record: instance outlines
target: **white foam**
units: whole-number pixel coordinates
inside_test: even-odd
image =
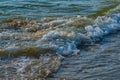
[[[63,55],[75,53],[80,51],[78,50],[77,47],[81,42],[81,40],[82,40],[87,37],[82,37],[86,35],[83,34],[74,32],[75,31],[68,32],[70,31],[65,30],[61,31],[57,30],[53,31],[52,31],[45,35],[42,39],[38,40],[36,44],[42,45],[39,47],[47,48],[45,47],[50,48],[51,48],[57,51],[58,54],[63,54]]]
[[[73,30],[56,30],[52,31],[47,34],[41,39],[36,42],[36,44],[40,45],[40,47],[47,48],[45,47],[50,48],[55,49],[58,54],[72,54],[78,52],[79,49],[78,48],[77,49],[78,45],[83,45],[85,44],[81,42],[84,41],[82,42],[87,41],[96,41],[102,38],[106,35],[118,30],[120,30],[120,16],[118,15],[116,15],[112,17],[99,17],[95,20],[95,24],[94,25],[90,25],[86,27],[85,26],[85,30],[88,32],[85,34],[84,34],[77,32]]]
[[[120,15],[118,14],[119,15],[115,15],[112,17],[99,17],[95,20],[95,24],[93,25],[92,25],[85,27],[85,29],[87,32],[87,36],[91,37],[92,38],[97,38],[95,37],[100,38],[101,38],[108,34],[109,34],[118,30],[120,30]]]
[[[80,50],[78,48],[79,45],[85,45],[85,43],[93,41],[95,41],[99,40],[104,37],[104,36],[116,31],[120,30],[120,15],[119,14],[115,15],[111,16],[113,17],[99,17],[95,20],[95,24],[93,25],[86,26],[85,29],[87,33],[83,34],[79,32],[75,29],[68,27],[66,27],[62,29],[59,28],[55,30],[49,32],[42,37],[44,38],[41,38],[31,45],[34,45],[34,47],[44,48],[48,48],[52,49],[56,51],[56,53],[64,55],[67,55],[75,53],[75,54],[79,52]],[[13,49],[17,50],[15,45],[14,47],[13,45],[12,49],[11,47],[9,48],[8,46],[8,50],[12,50],[14,51]],[[14,36],[15,35],[16,37],[16,34],[10,34],[10,36]],[[6,32],[4,36],[7,36],[8,35]],[[3,37],[3,32],[2,35]]]

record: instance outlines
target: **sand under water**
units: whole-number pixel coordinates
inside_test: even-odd
[[[1,16],[0,21],[1,19],[0,32],[0,79],[18,79],[22,80],[29,79],[33,80],[36,79],[66,79],[70,79],[74,80],[75,79],[90,80],[97,79],[104,80],[108,79],[115,80],[119,79],[119,55],[120,54],[119,45],[120,33],[119,35],[120,27],[120,9],[119,0],[113,1],[115,0],[109,0],[111,1],[105,0],[97,1],[93,0],[87,1],[88,0],[82,1],[83,0],[77,1],[78,0],[72,1],[65,1],[67,0],[51,2],[47,0],[43,1],[44,0],[38,0],[38,2],[42,4],[37,4],[37,1],[31,1],[27,0],[23,1],[21,0],[17,2],[13,0],[11,2],[6,0],[7,1],[1,1],[0,4],[4,4],[0,6],[1,10],[0,11]],[[35,15],[36,10],[40,14],[42,16]],[[28,12],[30,14],[23,15]],[[11,10],[14,12],[10,14]],[[97,4],[94,7],[93,4]],[[34,9],[35,10],[31,10],[31,8]],[[18,16],[18,11],[20,16]]]

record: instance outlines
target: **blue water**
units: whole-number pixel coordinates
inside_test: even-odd
[[[111,76],[115,73],[110,73],[111,69],[116,71],[120,67],[119,63],[120,59],[117,59],[120,55],[119,56],[120,49],[119,51],[120,38],[119,34],[115,34],[120,31],[120,0],[0,0],[0,78],[19,78],[23,80],[26,78],[29,79],[36,78],[45,77],[54,72],[60,67],[62,56],[76,55],[80,53],[80,57],[78,59],[84,62],[79,64],[79,66],[82,65],[85,70],[84,65],[91,66],[92,61],[94,66],[94,60],[97,65],[101,65],[103,62],[96,62],[100,59],[106,63],[105,69],[95,67],[92,68],[97,68],[94,70],[92,69],[86,73],[94,77],[101,77],[101,75],[92,75],[92,73],[96,74],[95,70],[98,69],[97,73],[102,72],[109,73]],[[113,41],[110,45],[104,41]],[[105,38],[110,34],[111,38]],[[117,36],[112,37],[113,33]],[[118,70],[115,74],[119,75]],[[99,45],[99,48],[97,49],[96,45]],[[88,48],[88,52],[86,52],[86,47]],[[111,60],[113,60],[115,59],[111,65]],[[90,45],[96,46],[92,48]],[[90,63],[85,63],[90,60]],[[81,54],[86,55],[82,57]],[[88,78],[83,80],[89,80]],[[85,62],[84,58],[87,60]],[[117,79],[119,76],[116,76]],[[68,60],[68,64],[70,63]],[[106,76],[107,78],[110,76]],[[87,55],[90,54],[91,56]],[[111,57],[105,57],[110,56]],[[105,61],[108,60],[108,62]],[[116,64],[117,62],[118,66]],[[99,56],[102,55],[104,56]],[[72,77],[74,76],[69,76]]]
[[[35,19],[39,19],[45,17],[72,17],[78,15],[88,15],[93,14],[102,9],[111,5],[114,5],[116,1],[112,0],[58,0],[60,1],[56,0],[0,0],[0,19],[4,19],[18,17],[30,18]],[[113,1],[115,2],[112,2]]]

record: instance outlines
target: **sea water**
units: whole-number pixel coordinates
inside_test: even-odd
[[[81,47],[86,46],[92,45],[100,42],[108,35],[119,32],[120,28],[120,1],[118,0],[98,0],[100,1],[94,0],[51,0],[35,0],[37,1],[31,0],[1,0],[0,3],[0,54],[1,58],[0,69],[0,73],[2,78],[16,78],[16,76],[20,78],[20,79],[29,78],[36,78],[45,77],[54,72],[59,68],[61,60],[63,59],[63,56],[75,55],[81,52]],[[53,66],[50,68],[51,64]]]

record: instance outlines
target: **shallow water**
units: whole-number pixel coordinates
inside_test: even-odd
[[[103,80],[119,80],[120,78],[120,48],[119,50],[120,46],[119,47],[120,43],[120,40],[119,42],[120,36],[120,32],[117,34],[112,34],[103,39],[103,41],[99,43],[97,43],[88,47],[84,48],[79,55],[72,56],[65,58],[65,59],[62,63],[62,67],[60,68],[56,74],[54,74],[54,78],[70,80],[80,80],[78,79],[85,80],[98,80],[96,79]]]
[[[92,53],[98,55],[100,55],[102,49],[97,49],[99,51],[92,52],[88,50],[84,49],[87,47],[88,48],[92,45],[96,45],[96,42],[97,43],[104,48],[105,48],[105,51],[109,49],[107,43],[111,44],[112,49],[110,48],[111,49],[113,53],[117,51],[119,52],[118,48],[117,48],[113,46],[118,46],[118,43],[114,43],[110,42],[112,39],[119,40],[118,36],[120,35],[116,33],[120,32],[120,4],[119,6],[120,1],[118,0],[102,0],[98,1],[94,0],[73,0],[75,1],[63,0],[59,1],[53,0],[52,1],[46,0],[39,0],[35,1],[31,0],[11,0],[13,1],[5,0],[1,0],[0,3],[0,23],[1,21],[0,28],[0,64],[0,70],[1,68],[0,77],[3,78],[16,78],[15,76],[19,77],[20,79],[31,78],[33,78],[31,79],[43,77],[41,78],[47,77],[51,77],[51,73],[55,72],[59,69],[61,61],[64,58],[61,56],[70,56],[75,55],[80,53],[81,54],[86,54],[86,57],[91,59],[91,57],[87,57],[87,53]],[[116,37],[112,38],[112,35],[109,39],[108,37],[108,42],[103,41],[101,41],[107,38],[105,37],[112,34],[116,34]],[[95,51],[97,47],[92,47],[91,50],[95,48]],[[102,54],[105,54],[106,52],[103,51]],[[49,58],[50,62],[45,60],[48,60]],[[88,64],[87,64],[87,66],[92,66]],[[103,71],[102,67],[100,70]],[[78,55],[79,59],[81,57]],[[43,71],[40,70],[43,68]],[[113,56],[114,60],[115,56]],[[52,67],[48,67],[51,66],[52,64]],[[112,63],[107,63],[110,64]],[[27,66],[27,71],[26,69]]]

